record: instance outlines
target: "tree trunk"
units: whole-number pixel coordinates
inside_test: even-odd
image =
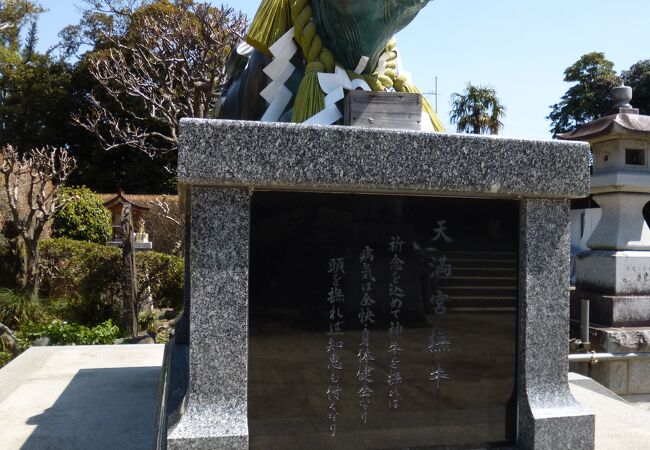
[[[137,315],[137,285],[135,261],[135,254],[132,217],[131,212],[131,208],[128,204],[123,206],[121,219],[122,233],[122,245],[123,280],[122,285],[123,293],[122,316],[122,328],[125,333],[129,329],[133,337],[137,337],[138,332]]]
[[[7,241],[8,249],[7,255],[10,256],[5,260],[4,267],[0,268],[6,270],[4,277],[0,277],[0,279],[6,277],[5,279],[8,284],[8,287],[21,287],[23,279],[21,270],[22,266],[21,245],[20,247],[19,239],[10,239]]]
[[[23,239],[24,245],[24,252],[22,255],[23,261],[22,268],[23,272],[22,277],[22,294],[31,299],[37,299],[39,287],[39,258],[40,256],[38,242],[37,240]]]

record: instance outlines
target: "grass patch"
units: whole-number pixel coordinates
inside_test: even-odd
[[[36,322],[44,319],[46,314],[41,301],[37,299],[31,299],[23,296],[10,289],[0,288],[0,322],[14,330],[18,329],[22,325],[31,322]]]
[[[48,323],[37,323],[24,325],[19,332],[19,338],[28,344],[41,337],[47,336],[52,339],[53,344],[64,345],[102,345],[113,344],[114,340],[121,336],[119,328],[110,320],[91,328],[81,325],[68,323],[59,319],[55,319]]]

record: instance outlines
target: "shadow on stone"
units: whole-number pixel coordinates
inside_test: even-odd
[[[28,418],[27,424],[37,426],[21,449],[26,450],[69,449],[146,449],[150,448],[154,427],[154,416],[160,371],[160,367],[135,367],[131,368],[80,369],[55,403],[41,414]]]

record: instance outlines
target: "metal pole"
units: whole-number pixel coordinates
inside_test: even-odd
[[[637,359],[650,359],[650,352],[628,353],[597,353],[593,352],[589,353],[569,354],[569,362],[588,362],[595,363],[601,361],[619,361]]]
[[[438,78],[436,75],[435,80],[435,109],[436,115],[438,112]]]
[[[589,336],[590,314],[590,301],[587,299],[583,299],[581,302],[581,340],[583,344],[587,347],[589,344]]]

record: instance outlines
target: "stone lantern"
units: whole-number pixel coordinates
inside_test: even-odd
[[[650,351],[650,332],[642,328],[650,326],[650,230],[644,218],[644,208],[650,201],[650,116],[640,115],[639,110],[631,106],[632,92],[631,87],[621,86],[613,90],[615,109],[612,114],[589,123],[570,133],[559,135],[559,139],[586,141],[591,144],[593,155],[593,172],[591,178],[591,196],[601,209],[601,217],[586,244],[589,250],[578,255],[576,259],[576,290],[572,296],[574,319],[578,319],[578,302],[589,299],[591,314],[590,337],[596,351],[617,352]],[[635,367],[650,369],[650,363],[646,362],[629,363],[625,361],[600,365],[599,369],[591,372],[593,376],[619,394],[650,393],[650,381],[647,376],[636,377],[627,371]]]

